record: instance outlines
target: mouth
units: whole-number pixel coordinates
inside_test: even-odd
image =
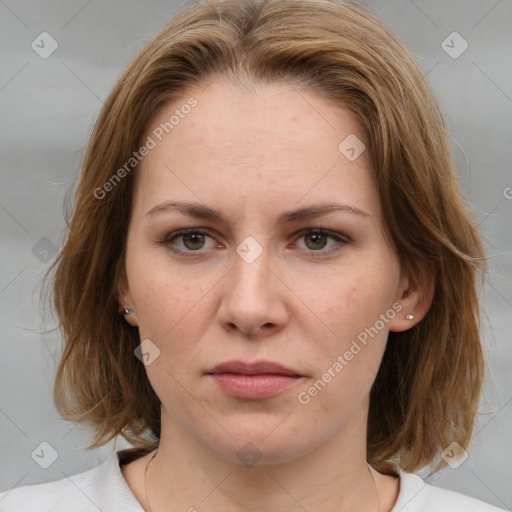
[[[235,398],[247,400],[260,400],[273,397],[288,389],[304,379],[304,375],[297,371],[274,362],[268,361],[263,361],[252,363],[241,361],[229,361],[220,364],[205,373],[219,388],[224,393]]]

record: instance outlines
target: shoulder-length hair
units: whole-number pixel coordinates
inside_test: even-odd
[[[465,448],[470,441],[485,369],[480,339],[480,315],[476,277],[488,268],[480,235],[459,184],[446,123],[433,92],[412,54],[392,31],[366,10],[347,2],[320,0],[209,0],[185,9],[153,37],[124,72],[106,101],[91,136],[75,196],[74,207],[65,242],[47,276],[54,269],[53,298],[65,344],[57,371],[54,392],[56,406],[65,419],[94,425],[95,438],[88,448],[100,446],[119,435],[141,449],[156,447],[160,434],[160,403],[147,378],[145,368],[133,354],[140,341],[137,328],[129,326],[119,311],[119,282],[125,274],[125,248],[137,167],[133,159],[152,120],[162,107],[183,97],[190,89],[224,73],[235,81],[267,83],[284,82],[311,90],[355,112],[363,130],[382,207],[386,235],[396,249],[402,271],[413,273],[425,266],[434,269],[435,291],[432,305],[423,320],[405,332],[390,332],[384,356],[371,392],[367,436],[367,461],[382,473],[394,474],[393,462],[409,472],[432,463],[442,450],[455,441]],[[435,470],[445,466],[441,459]]]

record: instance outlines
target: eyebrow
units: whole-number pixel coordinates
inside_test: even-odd
[[[175,210],[195,218],[219,222],[232,227],[232,222],[219,211],[200,203],[169,200],[155,206],[145,213],[145,217],[150,217],[160,212],[170,211]],[[300,220],[318,217],[334,211],[341,211],[356,215],[363,217],[372,217],[368,213],[352,205],[341,203],[328,203],[326,204],[316,204],[296,209],[283,212],[277,220],[277,224],[282,224]]]

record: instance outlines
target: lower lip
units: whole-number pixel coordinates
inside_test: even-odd
[[[270,374],[250,375],[229,373],[209,374],[220,388],[227,394],[233,397],[242,399],[255,400],[270,398],[291,387],[303,378],[299,376],[291,376],[276,374]]]

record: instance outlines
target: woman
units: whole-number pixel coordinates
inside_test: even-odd
[[[118,451],[102,465],[69,479],[15,489],[0,497],[0,510],[63,510],[204,511],[495,511],[499,509],[472,498],[425,484],[413,471],[430,464],[434,471],[462,459],[470,441],[483,375],[476,275],[487,267],[481,240],[458,183],[445,122],[430,87],[408,50],[382,23],[360,8],[343,2],[293,0],[212,0],[185,10],[149,42],[120,79],[103,108],[89,144],[66,242],[54,265],[53,296],[66,343],[56,378],[55,399],[63,418],[95,425],[94,448],[120,435],[136,448]]]

